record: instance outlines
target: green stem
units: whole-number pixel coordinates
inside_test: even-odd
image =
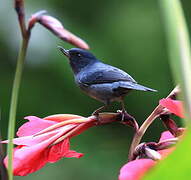
[[[128,157],[128,161],[130,161],[134,160],[134,153],[135,149],[139,144],[147,129],[152,123],[159,115],[162,111],[163,107],[159,105],[158,105],[148,118],[146,119],[142,125],[137,131],[134,136],[131,144]]]
[[[21,47],[19,53],[18,57],[17,62],[16,70],[14,79],[12,92],[10,108],[9,117],[8,137],[9,140],[7,152],[8,156],[8,170],[9,180],[12,180],[13,178],[13,167],[12,163],[13,155],[13,140],[15,132],[16,113],[17,107],[18,97],[21,80],[23,67],[26,54],[26,52],[28,45],[29,37],[26,37],[28,38],[23,39]]]

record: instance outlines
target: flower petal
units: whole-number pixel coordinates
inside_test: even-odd
[[[119,180],[140,180],[148,170],[156,164],[156,162],[150,159],[137,159],[139,160],[135,160],[130,162],[126,164],[121,168],[119,176]]]
[[[24,136],[29,136],[35,134],[40,131],[56,123],[53,121],[44,120],[44,119],[36,117],[37,116],[29,116],[24,118],[30,121],[28,122],[27,122],[20,127],[17,132],[17,136],[21,137]]]
[[[159,142],[169,139],[174,138],[174,136],[169,132],[171,131],[164,131],[164,133],[163,131],[159,140]]]
[[[66,131],[64,130],[60,130],[60,132],[50,138],[45,140],[40,143],[36,144],[32,146],[19,146],[14,150],[13,163],[13,167],[14,175],[23,176],[36,171],[44,166],[48,161],[47,155],[49,150],[49,145],[50,145]],[[6,166],[7,166],[7,156],[4,161]]]
[[[69,150],[65,155],[65,157],[70,158],[81,158],[84,154],[83,153],[79,153],[73,150]]]
[[[57,131],[53,131],[48,133],[47,133],[37,136],[25,136],[17,138],[14,138],[13,141],[14,144],[17,145],[32,146],[39,143],[43,142],[43,141],[48,139],[57,134],[59,132]],[[7,140],[5,141],[1,141],[1,143],[8,143],[9,141]]]
[[[17,133],[17,136],[21,137],[22,136],[28,136],[36,134],[36,133],[41,131],[41,130],[45,129],[50,126],[56,124],[56,122],[60,122],[73,119],[77,119],[84,118],[84,117],[76,115],[68,114],[58,114],[50,116],[43,118],[39,118],[35,116],[28,116],[24,118],[30,121],[22,125],[19,129]]]
[[[32,148],[24,146],[17,146],[14,150],[13,170],[13,174],[16,176],[24,176],[30,173],[32,173],[43,167],[47,162],[46,163],[46,158],[45,154],[43,150],[44,148],[38,145],[37,145]],[[7,155],[6,158],[4,160],[5,165],[7,166],[7,162],[8,160]]]
[[[168,139],[175,138],[169,131],[164,131],[161,135],[159,142],[163,141]],[[158,151],[162,156],[162,159],[168,156],[175,148],[173,147],[170,148]]]
[[[41,134],[42,135],[32,136],[27,136],[16,138],[13,139],[13,143],[17,145],[21,145],[32,146],[36,144],[40,143],[48,139],[61,132],[62,132],[62,136],[75,127],[77,126],[74,124],[69,124],[71,125],[67,125],[59,129],[45,133]],[[1,143],[8,143],[8,141],[4,141]]]
[[[48,155],[48,162],[54,163],[55,162],[64,157],[74,157],[79,158],[83,156],[83,154],[79,153],[78,153],[74,151],[69,150],[70,146],[69,144],[69,140],[68,138],[66,139],[60,143],[59,143],[55,145],[50,148],[47,157]]]
[[[77,119],[84,118],[84,117],[76,115],[70,114],[58,114],[54,115],[48,116],[42,119],[47,120],[58,122],[60,122],[68,120]]]
[[[172,113],[182,118],[184,118],[183,111],[183,106],[181,101],[175,100],[169,99],[171,98],[167,98],[165,99],[161,99],[159,102],[159,104],[166,108]]]

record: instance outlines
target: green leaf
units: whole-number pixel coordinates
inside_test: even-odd
[[[168,44],[169,59],[174,79],[176,84],[180,84],[180,85],[182,92],[181,96],[182,96],[184,103],[185,116],[188,121],[188,117],[191,117],[191,79],[190,81],[191,75],[191,58],[190,47],[189,36],[182,8],[179,0],[159,0],[163,17],[166,29],[167,42]]]
[[[176,83],[180,84],[182,92],[181,96],[182,96],[184,103],[185,115],[186,123],[190,128],[191,106],[191,62],[190,45],[188,32],[185,21],[182,8],[179,0],[159,0],[163,14],[164,20],[166,27],[166,31],[168,44],[168,48],[170,57],[170,63],[174,79]],[[161,161],[150,173],[146,175],[145,180],[171,179],[175,180],[178,179],[183,179],[183,180],[191,178],[190,163],[191,165],[191,156],[190,152],[191,146],[191,134],[189,129],[186,134],[183,140],[180,141],[177,146],[175,151],[164,160]]]

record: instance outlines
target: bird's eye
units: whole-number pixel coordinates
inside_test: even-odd
[[[79,53],[75,54],[79,57],[83,56]]]

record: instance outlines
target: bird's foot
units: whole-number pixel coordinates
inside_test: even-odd
[[[122,116],[122,121],[121,119],[122,123],[125,119],[125,118],[129,120],[131,120],[135,118],[133,117],[127,113],[128,112],[124,109],[121,110]]]
[[[132,127],[137,131],[139,127],[137,122],[136,121],[134,117],[127,113],[127,111],[123,109],[124,110],[119,110],[116,112],[121,113],[121,123]]]

